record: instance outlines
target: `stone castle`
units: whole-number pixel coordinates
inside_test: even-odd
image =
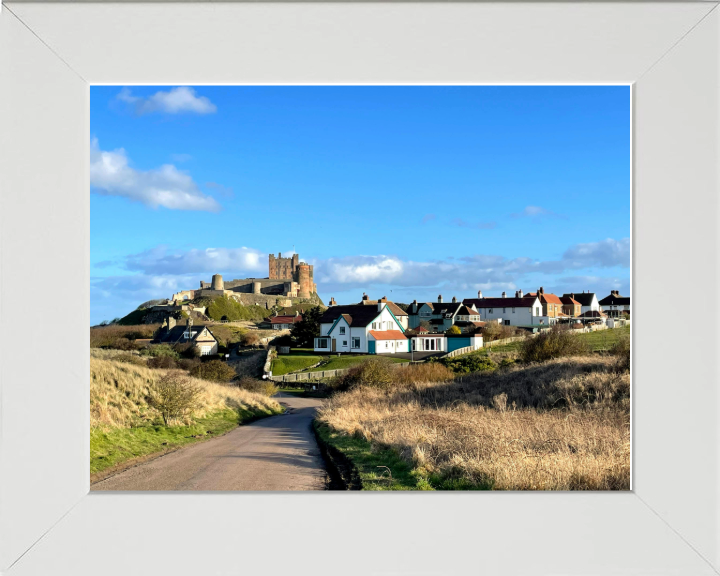
[[[201,297],[211,297],[227,295],[239,295],[243,294],[269,297],[310,298],[317,293],[317,286],[314,282],[313,266],[299,260],[298,253],[288,258],[283,258],[280,252],[277,257],[269,253],[269,273],[267,278],[249,278],[224,281],[220,274],[213,275],[210,283],[201,281],[199,289],[193,290],[180,291],[172,296],[172,301],[190,300]],[[263,298],[256,298],[252,300],[259,300]]]

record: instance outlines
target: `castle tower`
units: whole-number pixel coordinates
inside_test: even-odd
[[[313,291],[313,286],[310,274],[310,266],[306,264],[302,263],[298,265],[298,285],[299,283],[298,297],[303,298],[310,298]]]
[[[222,275],[218,274],[216,274],[212,276],[211,288],[212,290],[216,290],[223,291],[224,289],[224,284],[223,280]]]
[[[261,294],[261,281],[255,279],[252,284],[253,294]]]

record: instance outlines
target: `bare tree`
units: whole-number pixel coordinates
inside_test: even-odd
[[[198,406],[198,401],[202,391],[191,379],[186,376],[178,374],[166,374],[157,381],[154,388],[154,393],[149,403],[160,412],[166,426],[172,421],[192,413]]]

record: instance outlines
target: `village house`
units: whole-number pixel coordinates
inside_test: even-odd
[[[564,296],[560,298],[562,305],[562,312],[565,316],[570,317],[575,317],[579,316],[582,312],[582,305],[576,300],[570,296]]]
[[[600,312],[601,308],[595,293],[587,292],[583,291],[582,293],[575,293],[563,294],[563,297],[569,297],[580,303],[581,307],[581,314],[586,312],[595,311]]]
[[[549,317],[544,313],[542,305],[537,295],[526,295],[520,290],[515,293],[515,297],[508,297],[504,291],[501,297],[483,297],[482,292],[478,290],[478,299],[463,299],[463,304],[477,311],[481,321],[498,321],[504,325],[511,326],[524,326],[547,325],[551,323]]]
[[[612,290],[610,295],[600,300],[598,304],[602,307],[602,311],[606,313],[610,317],[619,317],[626,313],[630,315],[630,297],[622,297],[617,290]]]
[[[437,303],[424,302],[419,304],[416,300],[411,303],[408,310],[409,314],[409,324],[411,328],[418,328],[422,322],[428,322],[431,332],[438,333],[443,333],[452,326],[456,324],[462,329],[469,330],[474,330],[482,326],[480,315],[475,309],[470,308],[453,296],[451,303],[443,303],[443,296],[439,294]]]
[[[563,313],[563,303],[557,295],[550,293],[545,293],[543,287],[540,287],[536,293],[530,293],[526,294],[526,297],[531,297],[536,296],[542,306],[542,316],[547,316],[550,320],[549,324],[554,324],[556,320],[561,318]]]
[[[293,315],[278,315],[271,317],[270,322],[272,330],[288,330],[292,328],[294,324],[302,320],[302,316],[297,312]]]
[[[160,343],[164,343],[172,345],[183,344],[189,344],[196,349],[198,355],[213,355],[218,353],[218,344],[217,340],[207,326],[200,325],[194,326],[191,318],[188,318],[185,325],[178,324],[174,318],[171,317],[165,320],[158,333],[157,340]]]
[[[314,341],[314,351],[325,352],[384,354],[393,354],[399,352],[409,352],[409,341],[405,334],[405,327],[393,311],[391,304],[384,298],[374,304],[364,303],[349,305],[332,305],[323,314],[320,320],[320,334]]]
[[[406,312],[396,304],[394,302],[390,301],[384,296],[379,300],[371,300],[364,292],[361,301],[357,304],[361,305],[372,306],[377,306],[378,303],[385,303],[393,314],[397,319],[402,327],[406,330],[409,328],[409,314]],[[331,298],[330,306],[336,305],[334,298]]]

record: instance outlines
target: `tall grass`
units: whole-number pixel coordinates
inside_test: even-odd
[[[320,422],[347,436],[366,439],[378,449],[391,446],[432,486],[438,488],[490,488],[508,490],[628,490],[630,477],[629,372],[618,372],[614,357],[573,357],[553,360],[541,364],[513,365],[496,371],[475,373],[453,380],[451,372],[426,378],[413,376],[416,366],[397,371],[398,378],[391,387],[354,386],[347,392],[335,394],[319,411]]]
[[[114,359],[105,359],[91,356],[91,374],[90,397],[91,427],[129,428],[157,423],[162,420],[160,412],[152,406],[152,400],[159,379],[165,374],[173,371],[155,370],[131,364]],[[275,400],[231,385],[218,384],[196,379],[190,379],[200,388],[201,392],[197,400],[197,406],[192,415],[186,415],[180,423],[191,424],[194,418],[201,418],[223,410],[235,410],[264,411],[269,410],[280,413],[281,409]]]

